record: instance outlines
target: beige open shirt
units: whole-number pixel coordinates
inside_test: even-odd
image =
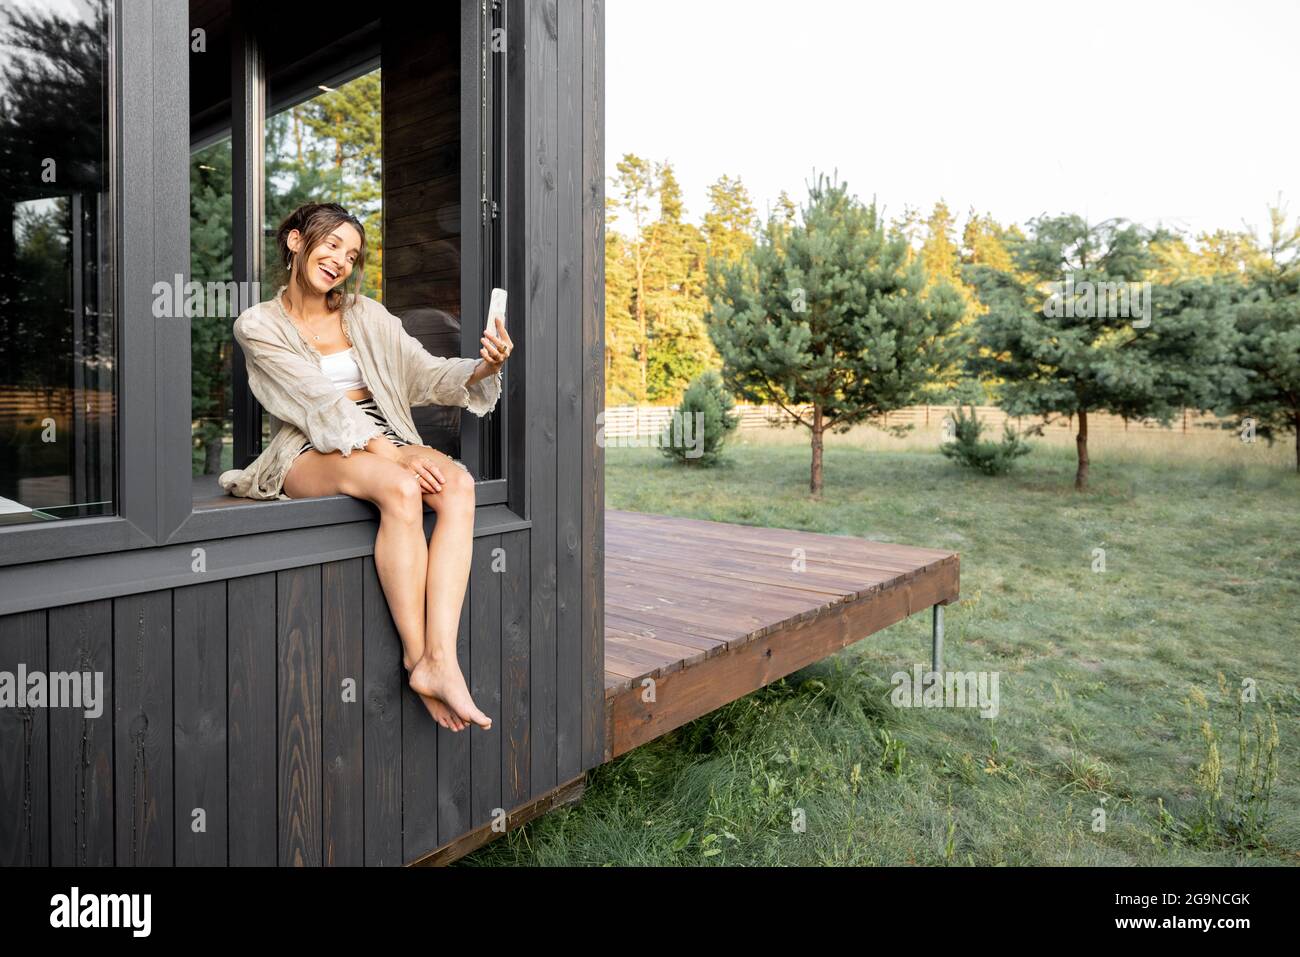
[[[226,470],[219,477],[219,484],[232,495],[254,499],[289,499],[282,491],[286,474],[307,440],[320,452],[338,452],[346,457],[383,430],[321,370],[321,354],[307,341],[281,307],[282,285],[273,299],[248,308],[234,321],[234,336],[245,353],[250,391],[281,425],[266,448],[247,468]],[[467,387],[466,383],[481,359],[434,357],[382,304],[368,297],[357,295],[355,304],[342,314],[343,333],[354,348],[357,363],[380,412],[403,439],[421,445],[409,408],[424,405],[460,406],[481,417],[495,408],[502,389],[501,370]]]

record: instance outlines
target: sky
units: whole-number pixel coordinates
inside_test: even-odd
[[[909,205],[928,211],[942,197],[963,224],[970,206],[1007,224],[1045,213],[1077,212],[1095,221],[1117,216],[1190,232],[1263,226],[1279,192],[1293,219],[1300,215],[1300,128],[1292,107],[1300,79],[1300,0],[1033,2],[768,0],[613,0],[606,5],[606,170],[611,177],[624,153],[672,163],[683,189],[687,220],[698,223],[707,208],[707,186],[724,173],[742,178],[763,217],[783,188],[801,205],[815,171],[834,174],[865,202],[875,196],[891,219]]]

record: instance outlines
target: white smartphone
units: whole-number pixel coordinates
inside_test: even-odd
[[[493,288],[491,292],[490,301],[485,328],[485,335],[497,332],[495,320],[499,315],[502,327],[506,325],[506,316],[507,290],[500,288]]]

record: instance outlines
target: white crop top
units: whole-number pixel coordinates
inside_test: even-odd
[[[321,369],[335,384],[343,392],[367,387],[355,358],[354,348],[350,348],[341,352],[321,356]]]

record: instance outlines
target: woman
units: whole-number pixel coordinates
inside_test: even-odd
[[[410,684],[438,723],[454,732],[473,723],[490,730],[492,720],[474,704],[456,659],[457,631],[472,558],[475,499],[473,478],[463,464],[421,443],[409,411],[412,405],[457,405],[482,416],[494,409],[501,392],[501,368],[514,347],[502,324],[481,339],[480,359],[431,356],[379,302],[358,293],[366,252],[365,227],[340,205],[307,203],[288,216],[278,230],[278,245],[289,279],[272,300],[247,309],[234,323],[234,334],[246,357],[250,389],[282,426],[266,449],[248,468],[225,471],[218,480],[231,494],[258,499],[317,497],[343,493],[373,502],[381,515],[374,553],[376,569],[400,637]],[[423,530],[423,505],[438,513],[433,533],[426,543]]]

